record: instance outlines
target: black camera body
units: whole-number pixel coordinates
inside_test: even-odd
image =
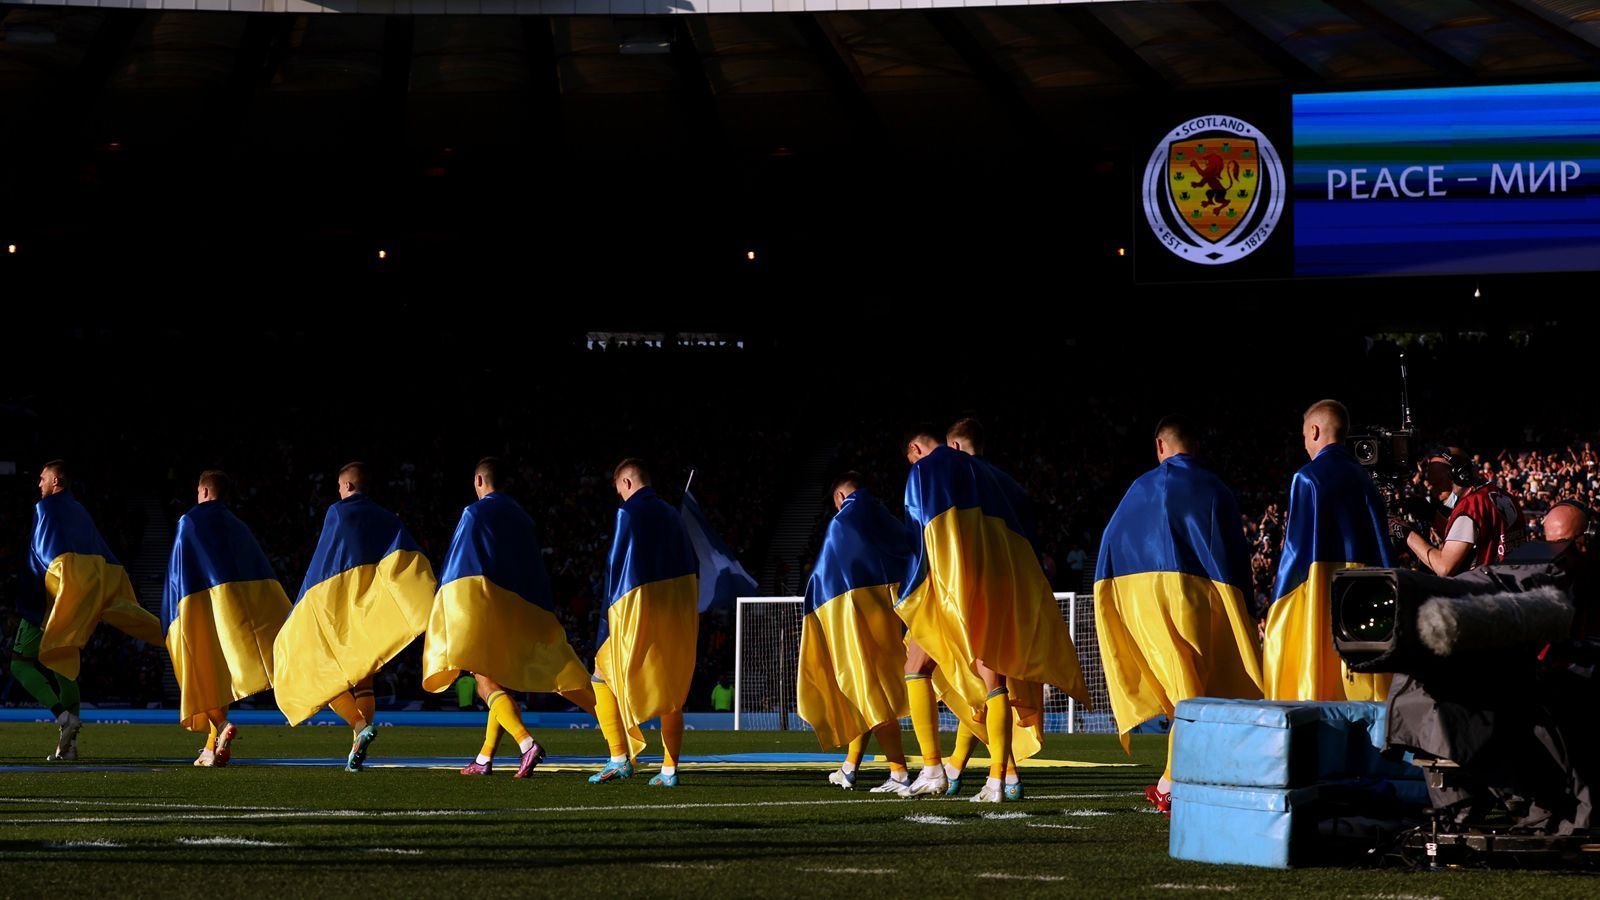
[[[1347,436],[1344,442],[1358,462],[1365,468],[1377,488],[1389,512],[1408,510],[1419,496],[1412,486],[1423,445],[1415,429],[1409,427],[1393,428],[1377,426],[1367,428],[1364,433]]]

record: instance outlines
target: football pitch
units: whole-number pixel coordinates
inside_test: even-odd
[[[44,764],[56,734],[51,724],[6,724],[0,732],[0,896],[348,897],[719,897],[864,895],[870,897],[1211,895],[1293,897],[1310,895],[1387,900],[1466,897],[1596,896],[1600,877],[1535,872],[1409,871],[1396,861],[1386,868],[1277,871],[1175,862],[1167,856],[1168,823],[1141,796],[1165,747],[1165,738],[1136,736],[1131,761],[1111,735],[1050,736],[1041,757],[1076,763],[1025,768],[1025,801],[1000,805],[968,803],[982,779],[976,762],[958,799],[904,800],[865,791],[887,777],[884,764],[869,761],[853,793],[826,784],[830,769],[809,733],[689,731],[685,739],[686,764],[677,789],[648,787],[652,765],[622,784],[587,784],[604,744],[594,730],[535,731],[553,758],[529,780],[512,779],[513,764],[486,778],[456,774],[482,741],[478,728],[384,727],[363,773],[347,773],[331,760],[348,750],[348,732],[332,727],[246,727],[235,747],[235,763],[226,769],[194,768],[199,739],[170,726],[86,724],[78,763]]]

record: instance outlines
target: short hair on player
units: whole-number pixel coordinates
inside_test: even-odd
[[[1198,451],[1200,442],[1198,431],[1193,421],[1186,416],[1180,414],[1166,415],[1158,422],[1153,436],[1182,451],[1194,452]]]
[[[952,443],[957,440],[962,441],[965,446],[969,448],[973,455],[981,455],[984,450],[984,429],[982,425],[975,417],[963,417],[949,427],[946,437],[946,443]]]
[[[338,471],[337,478],[339,482],[349,481],[356,492],[365,492],[368,486],[367,477],[367,468],[365,463],[358,461],[353,461],[346,464]]]
[[[650,474],[643,461],[637,458],[630,457],[623,460],[617,465],[613,473],[612,482],[614,483],[620,480],[625,476],[629,476],[642,486],[649,486],[651,482]]]
[[[499,487],[504,466],[498,458],[490,456],[480,459],[475,467],[474,475],[483,477],[485,485],[492,487]]]
[[[849,470],[835,478],[830,489],[830,495],[842,488],[847,488],[847,495],[861,488],[865,481],[864,476],[859,471]]]
[[[41,474],[48,471],[53,471],[60,483],[64,486],[70,486],[71,482],[71,476],[67,461],[58,458],[46,462],[41,468]]]
[[[232,479],[221,469],[208,469],[201,473],[198,480],[198,486],[208,489],[213,497],[220,500],[226,500],[232,497]]]

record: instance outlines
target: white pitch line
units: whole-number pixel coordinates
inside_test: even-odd
[[[983,879],[1006,880],[1020,880],[1054,882],[1065,880],[1065,876],[1033,875],[1006,873],[979,873],[973,877]]]
[[[917,814],[905,817],[905,821],[920,824],[926,824],[947,826],[963,824],[957,820],[945,816],[922,814]]]
[[[519,811],[512,810],[326,810],[311,809],[293,812],[269,812],[236,814],[218,813],[202,815],[176,815],[54,818],[38,817],[24,819],[12,818],[7,825],[64,824],[166,823],[200,821],[214,822],[229,821],[285,820],[324,818],[356,819],[427,818],[451,815],[480,816]]]
[[[1229,885],[1211,885],[1168,883],[1152,885],[1152,889],[1165,890],[1208,891],[1231,892],[1237,890],[1237,886]]]
[[[289,845],[280,842],[264,841],[245,838],[216,836],[218,837],[192,838],[178,838],[176,842],[180,844],[195,846],[228,846],[251,847],[284,847]]]
[[[981,813],[981,818],[989,820],[1009,820],[1030,818],[1029,814],[1025,812],[1005,812],[1001,813],[991,812]]]
[[[665,862],[663,863],[654,863],[646,864],[650,867],[668,869],[696,869],[709,870],[721,868],[721,864],[717,863],[675,863]]]
[[[373,853],[401,855],[422,855],[424,851],[417,849],[377,848],[366,848],[366,852]]]
[[[1052,829],[1071,830],[1085,830],[1084,826],[1062,824],[1044,823],[1028,823],[1028,827]]]
[[[1080,817],[1089,817],[1108,816],[1112,814],[1102,810],[1069,810],[1062,813],[1067,816]]]
[[[13,826],[39,822],[43,825],[96,825],[119,822],[191,822],[195,820],[247,822],[261,818],[390,818],[399,817],[418,818],[442,815],[543,815],[561,812],[654,812],[678,809],[760,809],[783,806],[861,806],[875,801],[863,797],[836,801],[695,802],[678,802],[674,804],[622,804],[618,806],[573,806],[511,807],[507,809],[306,809],[295,807],[249,807],[181,806],[177,804],[143,804],[148,809],[179,809],[222,810],[216,815],[128,815],[124,817],[12,818]],[[1077,801],[1083,799],[1124,798],[1135,794],[1052,794],[1033,801]],[[78,802],[38,798],[0,798],[9,802]],[[965,798],[937,798],[932,802],[964,802]],[[82,806],[97,806],[92,802],[84,801]],[[900,802],[892,798],[880,802]]]
[[[832,874],[844,874],[853,875],[860,874],[883,875],[897,874],[899,870],[884,868],[860,868],[843,867],[839,868],[801,868],[797,871]]]
[[[86,806],[145,809],[165,808],[191,810],[208,810],[291,811],[296,807],[204,804],[167,803],[152,801],[104,801],[80,799],[0,797],[0,803],[35,804],[74,806]]]
[[[58,850],[83,849],[97,849],[126,848],[125,844],[102,840],[89,840],[85,841],[70,841],[47,844],[47,849]]]

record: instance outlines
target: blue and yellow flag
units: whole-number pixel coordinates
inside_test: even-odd
[[[143,642],[161,644],[161,621],[140,606],[127,574],[102,538],[85,508],[66,490],[37,501],[29,563],[36,589],[25,594],[31,602],[20,604],[21,617],[42,628],[38,661],[66,677],[76,679],[80,670],[80,653],[94,629],[102,621]]]
[[[651,487],[643,487],[619,507],[609,560],[606,602],[597,637],[595,679],[606,683],[616,696],[630,745],[630,756],[636,756],[646,746],[638,723],[683,708],[694,672],[698,635],[699,563],[684,531],[679,513],[657,495]]]
[[[170,559],[163,608],[166,643],[181,693],[179,722],[191,732],[208,730],[207,710],[226,708],[231,702],[271,688],[273,679],[273,644],[292,606],[252,532],[219,500],[200,503],[180,518]]]
[[[296,604],[274,644],[274,686],[277,703],[291,725],[297,725],[380,668],[426,630],[436,586],[430,563],[395,515],[359,493],[330,505],[321,534]]]
[[[1177,454],[1134,481],[1104,531],[1095,577],[1094,596],[1097,633],[1111,704],[1125,749],[1131,729],[1160,714],[1172,715],[1178,702],[1195,696],[1261,699],[1261,671],[1255,621],[1247,610],[1252,588],[1250,556],[1234,497],[1222,481],[1186,454]]]
[[[589,674],[571,647],[564,628],[556,616],[552,593],[533,519],[512,497],[494,491],[464,509],[446,557],[425,638],[422,687],[434,693],[447,690],[463,670],[481,674],[512,690],[559,693],[589,712],[594,710],[594,696]]]
[[[920,533],[912,570],[896,607],[910,634],[939,666],[934,681],[950,710],[972,728],[981,724],[987,693],[975,665],[980,659],[1007,679],[1019,723],[1036,727],[1042,715],[1042,684],[1053,684],[1086,705],[1089,701],[1073,642],[1040,564],[1026,522],[1026,497],[1015,481],[982,459],[942,446],[913,464],[904,495],[908,517]],[[1038,750],[1038,734],[1013,736],[1013,750],[1020,759]]]
[[[1332,573],[1345,568],[1392,565],[1383,503],[1365,470],[1343,445],[1328,445],[1293,477],[1284,542],[1272,604],[1267,617],[1263,665],[1263,690],[1268,700],[1381,701],[1386,698],[1390,676],[1350,673],[1333,647],[1330,590]]]
[[[900,583],[905,579],[915,548],[916,534],[866,491],[859,489],[846,498],[828,526],[823,545],[807,585],[798,670],[798,714],[813,727],[823,748],[842,746],[880,723],[900,719],[910,713],[903,675],[906,657],[902,623],[893,610]]]

